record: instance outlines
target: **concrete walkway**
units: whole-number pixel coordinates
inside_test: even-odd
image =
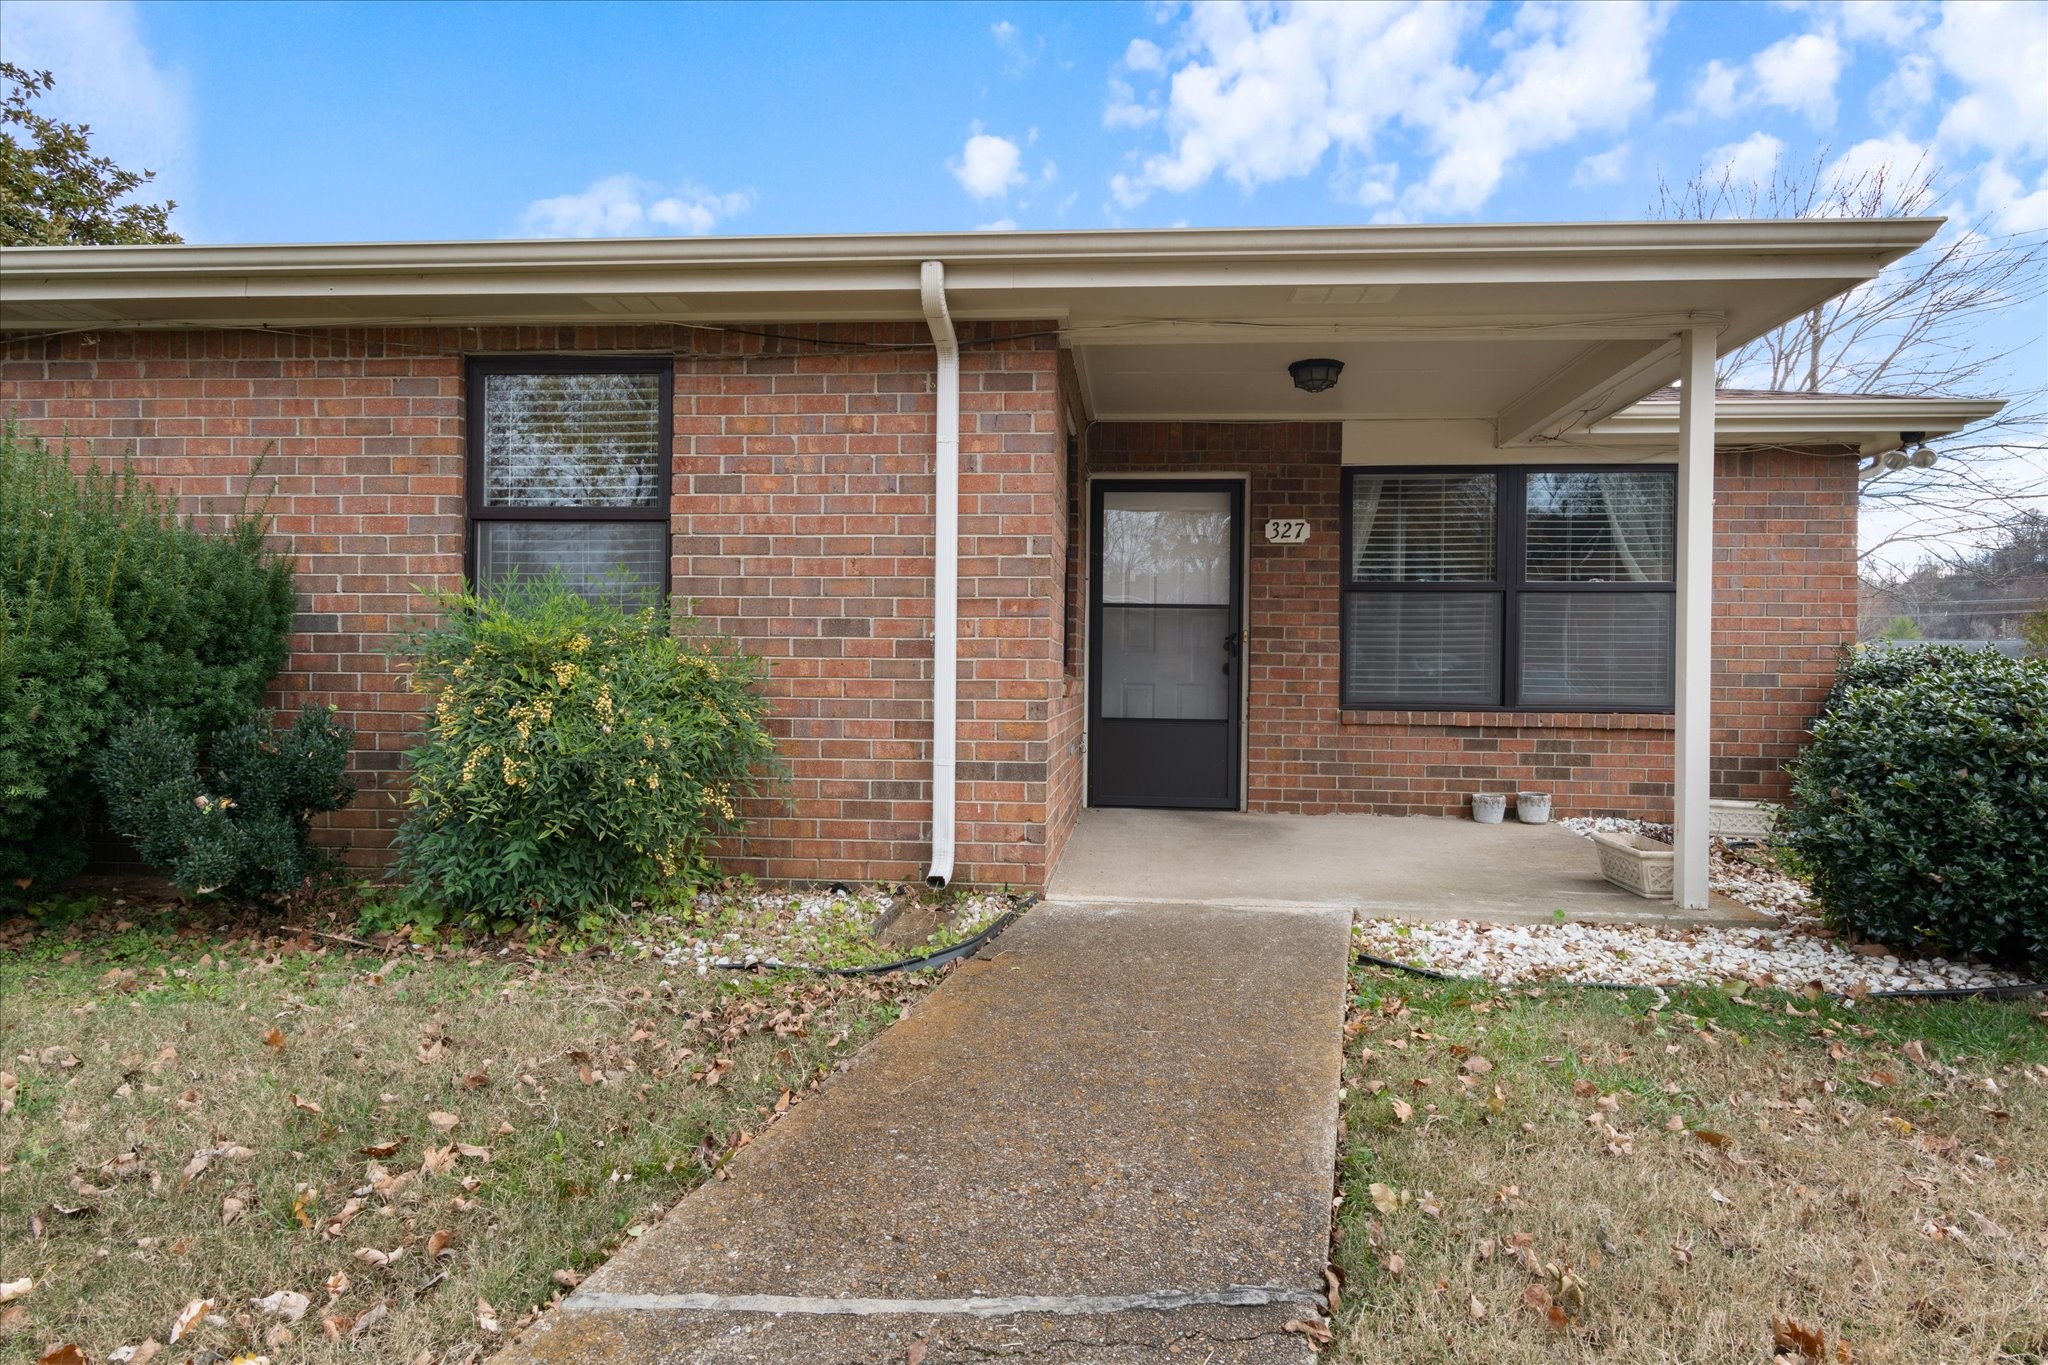
[[[1678,912],[1669,903],[1644,899],[1603,880],[1591,842],[1556,824],[1483,826],[1464,819],[1349,815],[1312,816],[1127,809],[1084,810],[1048,886],[1047,899],[1058,902],[1195,903],[1257,908],[1314,905],[1378,916],[1418,920],[1481,919],[1496,922],[1548,923],[1559,909],[1575,921],[1678,924],[1762,923],[1763,917],[1720,895],[1707,912]]]
[[[921,1338],[925,1365],[975,1360],[1226,1365],[1313,1360],[1287,1319],[1314,1315],[1328,1246],[1350,916],[1341,910],[1251,911],[1211,906],[1039,906],[872,1044],[852,1068],[734,1157],[731,1180],[704,1185],[501,1355],[504,1362],[901,1362]]]

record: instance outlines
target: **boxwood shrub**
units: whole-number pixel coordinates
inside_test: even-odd
[[[128,838],[147,862],[165,871],[180,889],[195,896],[218,893],[244,900],[283,898],[299,888],[321,861],[310,840],[310,816],[346,806],[356,790],[345,774],[354,732],[336,722],[332,709],[306,708],[288,728],[279,729],[268,713],[225,730],[206,745],[204,766],[194,740],[149,713],[118,729],[95,763],[95,775],[106,800],[111,827]]]
[[[192,517],[128,469],[73,471],[68,453],[9,425],[0,426],[0,900],[41,897],[53,882],[83,867],[96,814],[92,762],[115,729],[147,711],[175,732],[201,742],[256,715],[267,684],[285,662],[295,603],[292,563],[264,548],[265,508],[245,499],[221,516]]]
[[[740,803],[777,769],[765,702],[755,685],[759,662],[699,633],[693,622],[654,606],[632,613],[608,601],[588,601],[554,579],[505,586],[491,594],[435,597],[441,618],[406,641],[411,688],[433,700],[432,725],[409,754],[408,814],[399,834],[399,870],[412,879],[414,904],[439,916],[575,921],[625,906],[663,886],[683,892],[710,875],[709,842],[741,828]]]
[[[1896,946],[2048,965],[2048,660],[2013,660],[1995,652],[1918,646],[1859,653],[1846,662],[1808,746],[1792,766],[1792,796],[1776,827],[1779,845],[1795,868],[1808,876],[1830,927]]]

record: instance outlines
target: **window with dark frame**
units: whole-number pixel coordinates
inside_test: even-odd
[[[514,577],[527,582],[557,571],[569,588],[632,607],[669,589],[672,369],[668,359],[648,357],[521,357],[470,361],[468,397],[468,578],[484,593]]]
[[[1676,477],[1672,467],[1354,469],[1345,471],[1344,501],[1341,705],[1350,708],[1461,710],[1669,711],[1674,698]]]

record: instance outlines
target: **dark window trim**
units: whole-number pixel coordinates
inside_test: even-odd
[[[1526,593],[1676,593],[1676,581],[1657,583],[1579,583],[1526,580],[1526,485],[1529,475],[1589,472],[1669,471],[1676,478],[1676,463],[1607,463],[1345,466],[1342,475],[1340,505],[1339,710],[1418,710],[1442,713],[1609,714],[1673,714],[1675,706],[1566,706],[1523,703],[1519,698],[1520,597]],[[1348,601],[1354,594],[1408,592],[1494,597],[1500,644],[1495,703],[1458,702],[1439,698],[1354,698],[1349,685],[1351,614]],[[1353,580],[1353,501],[1355,481],[1360,477],[1415,476],[1451,477],[1484,474],[1495,477],[1495,566],[1492,580],[1450,580],[1427,583],[1380,583]]]
[[[466,583],[475,589],[479,523],[489,521],[671,521],[674,458],[672,357],[641,355],[552,355],[469,357],[466,368],[465,511],[463,575]],[[537,374],[542,373],[646,373],[658,375],[658,447],[662,454],[658,469],[658,504],[653,507],[576,507],[518,508],[490,507],[484,504],[484,377],[493,374]],[[663,578],[667,589],[673,588],[673,525],[663,540],[663,561],[670,566]]]

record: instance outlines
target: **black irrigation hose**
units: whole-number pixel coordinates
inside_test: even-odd
[[[821,975],[856,976],[884,975],[894,972],[937,968],[973,956],[982,947],[996,938],[1020,915],[1038,901],[1038,894],[1034,893],[970,938],[936,952],[877,965],[842,967],[822,966],[767,959],[751,963],[728,960],[713,960],[706,965],[714,969],[740,971],[775,970],[799,970]]]
[[[1838,999],[1960,999],[1970,998],[2011,999],[2048,992],[2048,982],[2025,982],[1998,986],[1943,988],[1916,990],[1870,991],[1858,997],[1847,992],[1823,990],[1822,994]],[[1355,953],[1356,961],[1447,983],[1492,984],[1486,978],[1459,976],[1374,955],[1361,950]],[[1663,984],[1543,980],[1528,984],[1607,990],[1667,990],[1682,988]]]

